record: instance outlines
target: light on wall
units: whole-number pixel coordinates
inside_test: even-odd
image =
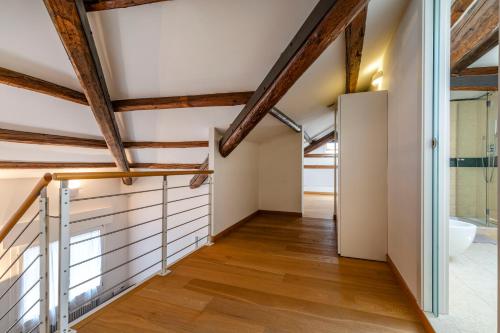
[[[379,70],[372,76],[372,80],[371,84],[378,90],[380,90],[383,82],[383,71],[381,70]]]

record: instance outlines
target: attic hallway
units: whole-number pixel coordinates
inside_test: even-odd
[[[164,277],[156,277],[75,326],[78,333],[139,332],[350,332],[424,332],[405,295],[398,285],[388,266],[382,263],[340,258],[336,255],[335,227],[330,220],[290,217],[275,215],[259,215],[210,247],[203,248],[173,266],[170,274]]]

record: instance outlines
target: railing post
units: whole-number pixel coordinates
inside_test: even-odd
[[[58,323],[59,333],[63,333],[76,332],[69,327],[69,298],[70,276],[70,195],[70,191],[68,187],[68,181],[61,181],[60,194],[60,215],[59,238],[59,277],[58,300]]]
[[[41,190],[39,200],[39,222],[40,234],[39,238],[40,242],[40,256],[39,260],[40,270],[40,310],[39,321],[40,319],[39,333],[50,333],[49,310],[49,278],[48,274],[49,256],[49,236],[48,232],[49,216],[49,210],[47,193],[47,189],[46,187]]]
[[[168,226],[167,222],[168,218],[168,177],[164,175],[163,179],[162,206],[162,266],[160,274],[162,277],[170,273],[168,269],[168,261],[167,263],[168,255],[168,236],[167,238],[168,230]]]
[[[212,176],[208,175],[208,185],[209,189],[208,198],[208,206],[209,210],[208,215],[208,233],[207,246],[210,246],[214,244],[213,241],[213,213],[214,209],[213,204],[213,180]]]

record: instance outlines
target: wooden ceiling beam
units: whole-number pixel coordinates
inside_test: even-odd
[[[357,14],[367,6],[368,0],[320,0],[298,32],[289,44],[246,105],[226,132],[220,142],[219,149],[222,156],[227,157],[251,131],[280,100],[293,85],[324,51],[345,29],[357,15]]]
[[[84,6],[83,0],[70,1],[64,0],[44,0],[45,5],[81,84],[94,116],[117,166],[120,171],[130,171],[124,148],[120,135],[102,70]],[[132,184],[132,178],[123,179],[125,184]]]
[[[104,140],[82,138],[58,135],[46,134],[20,131],[4,129],[0,129],[0,141],[28,144],[45,145],[66,146],[86,148],[103,149],[109,148]],[[123,142],[124,147],[129,149],[152,148],[203,148],[208,147],[208,141],[189,141],[167,142],[140,141],[136,142]]]
[[[161,142],[144,141],[140,142],[124,142],[125,148],[132,148],[136,149],[141,148],[204,148],[208,147],[208,141],[188,141],[166,142]]]
[[[476,0],[461,20],[452,28],[451,35],[451,56],[450,65],[452,73],[458,73],[469,66],[480,58],[498,44],[499,10],[498,0]]]
[[[310,154],[304,154],[304,157],[307,158],[333,158],[336,156],[333,154],[326,154],[324,153],[314,154],[308,153]]]
[[[29,90],[73,102],[84,105],[88,105],[87,99],[83,93],[43,80],[24,74],[0,67],[0,83],[15,87]]]
[[[313,142],[305,148],[304,149],[304,154],[308,154],[324,145],[333,141],[336,139],[336,135],[335,131],[332,131],[318,139],[313,140]]]
[[[90,12],[93,11],[98,11],[114,9],[131,7],[141,5],[154,3],[167,1],[169,0],[84,0],[86,11]]]
[[[45,162],[23,161],[0,161],[0,169],[54,169],[77,168],[114,168],[117,166],[113,163],[99,162]],[[130,167],[139,169],[199,169],[201,165],[199,164],[171,163],[167,164],[161,163],[131,163]]]
[[[194,175],[190,181],[190,188],[193,189],[198,188],[205,182],[208,177],[208,175],[204,175],[200,174],[201,175]],[[209,168],[209,156],[207,156],[207,157],[201,165],[200,164],[199,170],[204,171],[208,170]]]
[[[230,106],[243,105],[247,103],[253,92],[232,92],[228,93],[221,93],[186,96],[180,96],[149,98],[118,100],[112,102],[115,112],[119,112],[143,110],[171,109],[176,108],[206,107],[221,106]],[[40,79],[4,68],[0,67],[0,83],[37,92],[88,106],[88,101],[83,93]]]
[[[221,93],[200,95],[167,97],[118,100],[112,102],[115,112],[121,112],[143,110],[174,109],[179,108],[205,107],[222,106],[230,106],[243,105],[247,103],[253,92],[231,92],[229,93]]]
[[[365,7],[356,17],[345,30],[346,54],[346,93],[356,93],[360,69],[366,27],[367,11],[368,7]]]
[[[465,76],[484,75],[494,75],[498,74],[498,67],[496,66],[489,66],[487,67],[467,68],[457,73],[452,74],[452,76]]]
[[[336,169],[336,166],[334,165],[304,165],[304,169]]]
[[[451,10],[451,27],[453,27],[458,20],[459,20],[469,7],[475,0],[455,0],[452,5]]]
[[[132,163],[131,162],[130,167],[136,169],[200,169],[201,165],[202,164],[188,163]]]
[[[27,144],[46,145],[66,146],[88,148],[103,149],[107,149],[106,141],[93,139],[88,139],[65,136],[48,134],[37,133],[20,131],[4,129],[0,129],[0,141],[19,143]]]

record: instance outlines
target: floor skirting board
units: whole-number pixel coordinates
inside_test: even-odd
[[[246,223],[251,220],[256,216],[261,214],[266,215],[276,215],[289,216],[302,217],[302,213],[298,212],[270,211],[272,210],[258,210],[253,213],[220,232],[217,235],[213,236],[213,241],[215,242],[221,239],[245,224]]]
[[[292,216],[297,217],[302,217],[302,213],[300,212],[292,212],[282,211],[264,210],[259,210],[258,212],[259,214],[274,215]]]
[[[416,312],[421,321],[422,325],[427,333],[437,333],[432,326],[423,310],[422,310],[415,297],[409,288],[404,279],[392,260],[388,254],[387,256],[387,262],[396,277],[398,282],[407,295],[409,299],[412,306]]]
[[[217,235],[213,236],[213,241],[215,242],[226,236],[249,221],[257,215],[260,214],[258,210],[248,216],[237,222],[231,226],[220,232]]]

